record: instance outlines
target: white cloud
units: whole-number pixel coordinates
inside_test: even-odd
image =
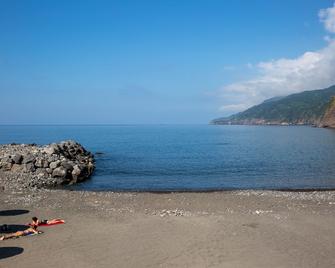
[[[312,51],[306,52],[302,55],[296,58],[290,59],[284,58],[265,62],[261,62],[254,66],[257,71],[257,75],[253,78],[249,80],[233,83],[223,87],[219,91],[219,95],[222,101],[222,106],[218,109],[226,113],[232,113],[243,110],[248,107],[258,104],[266,99],[276,96],[283,96],[307,90],[319,89],[328,87],[335,84],[335,40],[329,37],[327,46],[317,51]],[[320,11],[319,16],[325,24],[327,30],[335,33],[335,4],[334,7]]]
[[[232,104],[230,105],[224,105],[219,108],[220,111],[224,112],[228,111],[229,112],[237,112],[245,109],[248,107],[244,104]]]
[[[321,9],[319,12],[319,16],[320,20],[324,23],[326,30],[332,33],[335,33],[335,4],[334,2],[334,6],[330,8],[325,9]]]

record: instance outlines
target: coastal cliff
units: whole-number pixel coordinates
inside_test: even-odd
[[[321,127],[326,127],[335,128],[335,97],[333,97],[329,104],[329,105],[319,125]]]
[[[215,119],[210,122],[211,124],[234,125],[308,125],[334,127],[334,109],[334,102],[332,105],[333,109],[330,109],[330,101],[335,95],[335,86],[329,87],[330,88],[302,92],[283,97],[277,97],[269,99],[242,112],[226,117]]]
[[[0,145],[0,186],[10,186],[18,188],[37,187],[37,188],[46,187],[53,187],[61,185],[72,184],[83,181],[90,177],[95,168],[93,155],[77,142],[71,141],[65,141],[58,143],[54,143],[44,146],[38,146],[35,144],[14,144]]]

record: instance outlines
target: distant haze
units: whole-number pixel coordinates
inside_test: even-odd
[[[244,1],[176,1],[28,1],[2,0],[0,6],[0,124],[144,124],[167,123],[208,123],[211,119],[240,111],[274,96],[282,96],[305,90],[327,87],[335,83],[335,6],[333,1],[297,0],[270,1],[266,0]]]

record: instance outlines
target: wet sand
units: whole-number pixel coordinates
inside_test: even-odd
[[[146,193],[80,192],[57,190],[40,190],[33,192],[16,192],[12,190],[0,191],[0,224],[23,224],[28,222],[33,215],[42,218],[64,218],[67,224],[50,227],[41,227],[43,234],[15,239],[0,241],[0,267],[162,267],[312,267],[335,267],[335,191],[315,192],[234,191],[230,192],[192,193],[168,193],[164,194]]]

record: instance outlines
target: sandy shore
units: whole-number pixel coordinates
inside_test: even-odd
[[[335,192],[291,192],[247,191],[200,193],[175,193],[165,194],[143,193],[80,192],[57,190],[41,190],[34,192],[17,192],[10,190],[0,191],[0,224],[24,224],[33,216],[44,218],[64,218],[67,224],[42,228],[44,234],[5,241],[0,241],[0,267],[191,267],[335,267]],[[16,215],[15,210],[27,210],[24,214]]]

